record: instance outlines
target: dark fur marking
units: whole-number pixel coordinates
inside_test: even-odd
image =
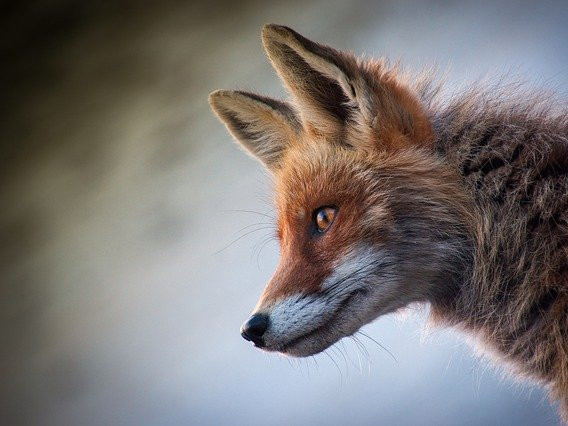
[[[544,317],[558,298],[559,294],[559,290],[556,288],[551,288],[543,294],[540,297],[527,311],[524,316],[524,326],[529,327],[536,325],[539,319],[540,318]]]
[[[279,48],[282,53],[282,57],[285,62],[288,69],[294,69],[296,73],[306,76],[303,89],[307,92],[312,92],[310,96],[319,101],[318,104],[340,120],[344,122],[347,120],[350,114],[350,108],[346,106],[349,101],[343,90],[337,83],[317,72],[302,58],[292,49],[285,45],[279,44]]]
[[[468,155],[467,160],[463,162],[462,171],[463,175],[466,176],[479,170],[479,167],[472,167],[472,164],[475,158],[476,158],[495,136],[499,129],[494,126],[491,126],[484,130],[484,131],[480,137],[474,142],[472,142],[472,147]],[[476,129],[472,129],[473,132]]]

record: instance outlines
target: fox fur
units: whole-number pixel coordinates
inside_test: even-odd
[[[257,346],[295,356],[308,356],[323,350],[374,319],[417,301],[431,304],[431,319],[437,324],[453,326],[475,336],[515,374],[546,386],[559,406],[564,421],[568,421],[568,112],[544,95],[527,93],[517,86],[471,90],[442,102],[431,78],[410,77],[383,61],[358,59],[353,55],[310,41],[289,28],[276,25],[265,25],[261,35],[268,57],[291,94],[292,104],[240,91],[216,91],[209,97],[213,109],[236,139],[272,173],[275,181],[281,260],[254,311],[269,316],[267,328]],[[337,208],[336,218],[326,233],[313,232],[314,211],[323,205]]]

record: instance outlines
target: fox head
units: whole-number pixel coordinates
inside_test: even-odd
[[[241,91],[216,91],[210,95],[210,105],[237,141],[270,171],[275,183],[281,261],[248,320],[241,328],[242,335],[258,347],[295,356],[307,356],[320,352],[379,316],[392,312],[414,302],[430,302],[434,308],[451,304],[462,269],[468,230],[468,201],[459,187],[458,173],[446,164],[435,150],[436,137],[426,108],[405,80],[383,62],[358,59],[351,55],[311,41],[287,27],[267,24],[262,31],[262,41],[268,57],[292,96],[292,104]]]

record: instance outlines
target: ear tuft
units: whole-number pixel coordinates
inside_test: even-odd
[[[276,168],[287,145],[297,136],[301,128],[292,108],[284,102],[247,92],[218,90],[209,95],[209,102],[214,112],[225,125],[234,138],[251,154],[263,163],[269,170]]]
[[[288,27],[273,24],[268,24],[262,28],[262,39],[265,50],[273,66],[293,96],[300,106],[300,113],[305,124],[325,133],[332,132],[349,119],[356,96],[351,76],[357,67],[355,59],[352,55],[340,52],[328,47],[309,40]]]

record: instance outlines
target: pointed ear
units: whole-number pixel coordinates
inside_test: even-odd
[[[286,103],[247,92],[218,90],[210,94],[209,102],[213,110],[236,140],[251,154],[260,161],[270,170],[274,170],[278,165],[284,150],[291,140],[297,136],[300,131],[301,127],[291,107]]]
[[[365,96],[368,90],[360,72],[355,58],[351,55],[311,41],[287,27],[268,23],[262,30],[262,39],[265,50],[273,66],[300,106],[300,114],[306,126],[312,126],[324,133],[333,133],[351,116],[356,108],[369,119],[370,108]]]
[[[401,147],[411,143],[423,145],[430,144],[433,138],[430,123],[418,98],[410,89],[398,80],[395,71],[387,69],[381,61],[358,61],[351,53],[345,53],[309,40],[287,27],[269,24],[263,27],[262,34],[263,44],[272,64],[298,103],[300,115],[307,131],[314,129],[320,133],[330,135],[337,134],[346,123],[356,124],[356,135],[362,143],[375,146]]]

